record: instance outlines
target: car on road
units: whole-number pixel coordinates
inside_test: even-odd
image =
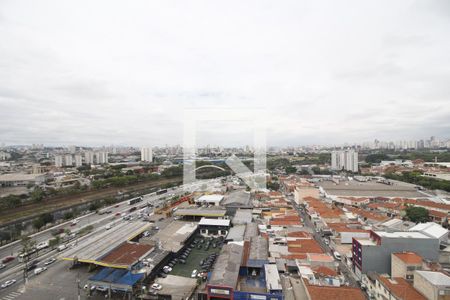
[[[16,282],[16,280],[14,279],[10,280],[9,280],[5,282],[1,285],[1,288],[5,288],[10,286]]]
[[[325,239],[324,242],[326,245],[329,245],[329,243],[330,245],[329,240]]]
[[[49,247],[49,241],[46,241],[38,243],[36,247],[38,249],[36,250],[41,250]]]
[[[105,227],[106,230],[108,230],[112,228],[112,225],[111,224],[107,224]]]
[[[153,283],[151,286],[151,289],[160,290],[162,289],[162,285],[161,285],[157,283]]]
[[[336,260],[340,261],[341,259],[341,255],[336,251],[333,252],[333,256],[334,256]]]
[[[2,263],[6,264],[7,263],[12,261],[16,258],[13,256],[6,256],[6,257],[2,259]]]
[[[36,268],[34,271],[34,274],[37,275],[38,275],[43,272],[47,270],[47,268],[45,267],[38,267],[40,268]]]
[[[44,265],[49,265],[55,262],[57,260],[55,258],[51,258],[45,262]]]
[[[60,252],[66,249],[68,247],[64,244],[60,245],[57,247],[58,252],[59,251]]]
[[[2,263],[0,265],[0,269],[2,269],[6,267],[6,265]]]
[[[75,219],[71,222],[71,226],[74,226],[78,224],[78,220]]]

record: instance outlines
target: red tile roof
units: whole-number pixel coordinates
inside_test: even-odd
[[[319,286],[314,286],[309,284],[305,282],[308,292],[310,296],[311,300],[329,300],[336,299],[361,300],[365,300],[365,296],[359,288],[343,287]]]
[[[323,251],[319,244],[313,239],[300,239],[302,240],[289,241],[287,242],[288,246],[288,251],[294,253],[323,253]]]
[[[334,277],[338,275],[336,271],[330,268],[323,266],[312,267],[313,272],[320,274],[322,274],[324,276],[329,276]]]
[[[423,260],[422,261],[422,257],[417,254],[413,252],[403,252],[401,253],[393,253],[393,255],[394,255],[407,264],[421,264]]]
[[[396,277],[392,279],[382,276],[378,276],[380,281],[389,291],[399,299],[408,300],[426,300],[426,298],[420,293],[410,284],[403,278],[399,277]]]
[[[125,242],[113,250],[111,252],[101,259],[101,262],[107,264],[124,266],[128,266],[132,264],[138,260],[147,253],[151,251],[153,247],[152,245],[132,243],[128,242]]]

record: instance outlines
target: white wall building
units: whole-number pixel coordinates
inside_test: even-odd
[[[152,149],[149,147],[142,147],[141,150],[141,161],[148,162],[152,162],[153,159],[152,154]]]
[[[58,167],[62,167],[63,165],[63,157],[59,155],[57,156],[55,156],[55,166]]]
[[[98,152],[96,153],[97,159],[97,164],[107,164],[108,162],[108,152]]]
[[[88,151],[84,153],[85,159],[85,163],[89,165],[89,164],[93,164],[94,162],[94,153],[92,151]]]
[[[357,152],[353,150],[340,150],[336,151],[332,151],[331,156],[331,168],[334,170],[341,170],[343,169],[347,171],[358,172],[358,152]]]
[[[78,155],[75,155],[75,167],[81,167],[82,165],[82,156],[80,154],[76,154]]]
[[[71,154],[67,154],[66,156],[65,154],[65,160],[64,158],[65,164],[65,166],[73,166],[73,158]]]

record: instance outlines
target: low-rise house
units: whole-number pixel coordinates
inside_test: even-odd
[[[415,271],[414,278],[414,286],[421,294],[426,295],[426,298],[430,300],[445,300],[450,298],[450,277],[442,272],[424,271]]]
[[[423,270],[423,260],[421,256],[413,252],[400,252],[396,253],[391,253],[391,277],[401,277],[407,280],[413,281],[414,277],[414,270]]]

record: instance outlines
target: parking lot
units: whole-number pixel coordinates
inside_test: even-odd
[[[191,277],[193,270],[196,270],[201,273],[202,267],[200,263],[203,259],[204,263],[212,254],[219,253],[221,246],[219,239],[204,238],[198,235],[190,245],[192,249],[185,260],[185,264],[179,261],[173,266],[173,270],[169,273],[172,275],[176,275],[186,277]],[[214,262],[212,262],[209,268],[205,266],[204,270],[209,272],[212,268]],[[208,241],[210,242],[210,246],[206,250],[206,246]],[[213,248],[214,243],[217,247]]]

